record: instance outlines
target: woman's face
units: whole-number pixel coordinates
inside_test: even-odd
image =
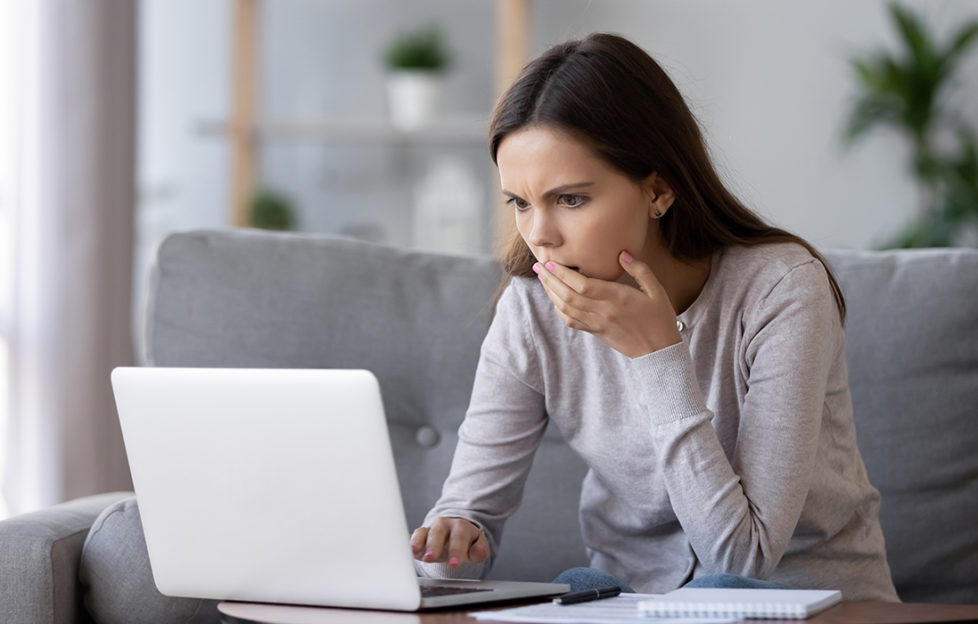
[[[626,250],[636,258],[646,259],[651,225],[648,189],[616,170],[567,133],[541,126],[530,126],[505,137],[497,150],[497,163],[503,192],[514,211],[518,231],[539,262],[553,261],[578,270],[586,276],[612,281],[617,280],[623,272],[618,260],[620,251]]]

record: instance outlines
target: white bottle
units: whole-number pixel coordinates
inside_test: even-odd
[[[483,194],[480,184],[470,169],[459,159],[443,158],[434,162],[414,190],[414,246],[420,250],[457,254],[470,254],[479,252],[478,228],[480,208]]]

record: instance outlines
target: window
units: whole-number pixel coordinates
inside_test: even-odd
[[[15,46],[12,25],[15,20],[13,3],[2,2],[0,6],[0,487],[4,483],[3,479],[6,460],[7,440],[7,425],[9,418],[10,338],[12,334],[13,252],[13,168],[14,160],[12,151],[14,143],[12,135],[13,127],[13,51]],[[0,488],[0,519],[7,517],[8,511],[5,499]]]
[[[0,186],[0,484],[3,484],[7,442],[6,435],[9,407],[9,341],[11,289],[11,257],[12,243],[10,210],[6,187]],[[6,518],[8,514],[6,502],[0,489],[0,519]],[[3,176],[0,176],[0,185],[3,183]],[[2,89],[0,89],[0,98],[3,98]],[[0,166],[4,165],[0,160]]]

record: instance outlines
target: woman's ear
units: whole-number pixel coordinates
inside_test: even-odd
[[[675,197],[670,185],[661,177],[656,172],[652,172],[642,183],[643,190],[648,198],[649,217],[655,219],[663,217],[674,202]]]

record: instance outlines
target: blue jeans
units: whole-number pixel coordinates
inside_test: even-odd
[[[696,578],[687,583],[684,587],[695,588],[735,588],[758,589],[789,589],[787,586],[770,581],[757,579],[730,574],[715,574]]]
[[[569,584],[572,592],[617,585],[625,593],[635,593],[633,589],[616,577],[606,572],[594,568],[582,567],[576,567],[563,572],[552,582]],[[695,578],[683,587],[738,588],[769,589],[787,589],[782,584],[730,574],[717,574]]]
[[[570,592],[574,592],[611,586],[619,586],[624,593],[635,593],[635,591],[622,581],[611,574],[595,568],[583,567],[576,567],[564,571],[554,579],[553,583],[570,584]]]

